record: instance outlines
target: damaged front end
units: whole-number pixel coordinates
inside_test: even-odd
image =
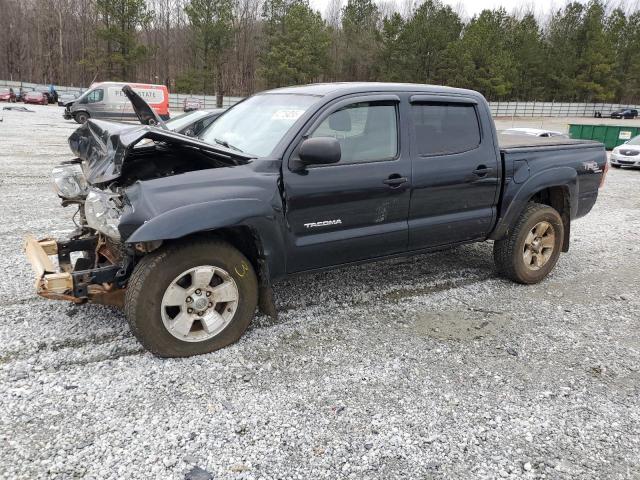
[[[133,126],[90,120],[75,131],[69,139],[70,148],[78,157],[54,168],[52,174],[54,188],[63,205],[78,208],[73,218],[77,229],[66,240],[47,238],[38,241],[30,235],[26,240],[26,254],[35,272],[37,293],[45,298],[71,301],[75,303],[91,302],[123,307],[126,284],[136,263],[140,258],[161,245],[162,241],[131,244],[126,242],[132,228],[121,231],[120,226],[122,215],[136,211],[127,195],[127,189],[137,182],[204,169],[238,165],[248,162],[251,157],[206,144],[202,142],[170,131],[148,126]]]
[[[37,240],[31,236],[27,237],[25,246],[26,254],[33,268],[36,278],[35,286],[37,294],[49,299],[66,300],[76,303],[88,302],[123,307],[126,281],[130,272],[130,257],[122,256],[98,234],[64,241],[58,241],[51,239]],[[73,253],[82,255],[72,264]],[[57,269],[51,259],[52,255],[57,258],[58,267]]]

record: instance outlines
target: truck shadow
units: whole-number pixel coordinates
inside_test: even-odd
[[[273,287],[278,314],[285,314],[331,302],[339,302],[354,306],[368,304],[396,304],[409,297],[427,295],[474,284],[495,277],[491,248],[489,242],[463,246],[439,252],[399,258],[340,268],[324,272],[301,274],[275,283]],[[253,325],[258,328],[271,326],[280,322],[261,315]]]

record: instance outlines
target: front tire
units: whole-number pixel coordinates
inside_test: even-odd
[[[237,341],[248,327],[255,313],[258,297],[258,284],[255,272],[249,260],[235,248],[223,241],[194,241],[180,245],[171,246],[148,255],[141,260],[130,277],[125,300],[125,313],[133,333],[146,349],[161,357],[185,357],[212,352]]]
[[[494,260],[498,271],[501,275],[518,283],[527,284],[534,284],[540,282],[551,272],[558,260],[563,245],[564,227],[560,214],[554,209],[546,205],[535,203],[529,203],[521,214],[512,230],[505,238],[494,242]]]
[[[74,115],[74,119],[77,123],[82,124],[86,123],[88,121],[89,117],[89,115],[88,114],[84,112],[81,112]]]

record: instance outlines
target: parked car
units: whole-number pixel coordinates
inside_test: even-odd
[[[23,101],[26,104],[33,104],[48,105],[49,102],[48,97],[44,92],[40,91],[30,91],[24,96]]]
[[[64,204],[78,203],[81,228],[68,239],[26,240],[27,255],[36,273],[37,293],[48,298],[122,306],[135,336],[148,349],[159,356],[178,357],[210,352],[235,342],[249,326],[256,308],[275,316],[271,285],[274,280],[307,272],[446,248],[465,243],[493,240],[494,258],[499,274],[522,284],[541,282],[554,268],[561,252],[569,249],[571,222],[587,214],[595,203],[608,166],[604,145],[594,141],[497,135],[487,101],[478,92],[436,86],[374,83],[339,83],[283,88],[257,94],[231,107],[196,138],[155,127],[90,120],[70,135],[69,143],[75,159],[57,166],[53,173],[54,184]],[[131,148],[146,138],[155,140],[143,148]],[[58,269],[48,255],[57,257]]]
[[[188,112],[201,109],[203,107],[202,102],[200,99],[194,98],[188,98],[184,100],[184,105],[183,110],[184,112]]]
[[[156,113],[134,90],[127,86],[124,86],[123,91],[130,100],[136,115],[142,125],[146,125],[152,120],[151,124],[155,124],[161,128],[179,133],[188,136],[196,137],[224,112],[224,109],[207,110],[200,110],[185,113],[165,122]],[[137,149],[154,142],[151,138],[144,138],[133,147]]]
[[[65,106],[69,103],[71,103],[75,101],[80,96],[80,92],[66,92],[59,95],[57,103],[58,103],[58,106]]]
[[[104,82],[94,84],[76,100],[66,105],[63,118],[68,119],[73,119],[78,123],[85,123],[89,118],[114,120],[119,121],[136,119],[136,115],[131,104],[122,89],[125,85],[129,85],[148,102],[163,120],[169,120],[169,93],[167,87],[163,85],[141,84],[130,84],[118,82]]]
[[[16,101],[21,102],[23,102],[25,97],[27,93],[28,93],[35,90],[34,89],[30,87],[20,87],[16,93]]]
[[[168,129],[184,135],[195,137],[199,136],[207,127],[225,111],[225,109],[215,109],[211,110],[196,110],[188,112],[173,118],[165,123]]]
[[[33,90],[43,93],[46,97],[49,104],[53,104],[57,103],[58,99],[58,94],[56,90],[51,88],[52,87],[44,86],[38,86]]]
[[[13,103],[17,101],[16,99],[16,95],[13,89],[13,88],[8,87],[10,88],[0,88],[0,101],[10,102]]]
[[[611,166],[618,168],[625,166],[630,167],[640,167],[640,136],[636,136],[619,146],[615,147],[612,151],[610,156]]]
[[[633,119],[638,117],[638,110],[634,109],[622,109],[614,111],[610,114],[610,118],[615,119]]]
[[[512,128],[501,131],[502,134],[511,135],[525,135],[539,137],[553,137],[570,138],[569,135],[562,132],[543,129],[530,128],[526,128],[516,127],[517,128]]]

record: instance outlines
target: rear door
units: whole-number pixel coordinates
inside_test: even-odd
[[[294,272],[347,263],[406,251],[408,238],[407,219],[410,197],[411,167],[407,136],[400,120],[407,115],[400,115],[400,98],[395,95],[367,95],[336,101],[321,114],[307,131],[309,137],[330,136],[337,138],[341,144],[342,158],[338,164],[308,167],[303,171],[293,171],[285,166],[283,170],[288,240],[288,272]]]
[[[467,241],[486,237],[492,226],[499,192],[500,166],[493,140],[493,130],[481,127],[491,121],[488,112],[471,97],[420,95],[413,95],[411,99],[412,192],[409,219],[409,249],[427,248]]]

